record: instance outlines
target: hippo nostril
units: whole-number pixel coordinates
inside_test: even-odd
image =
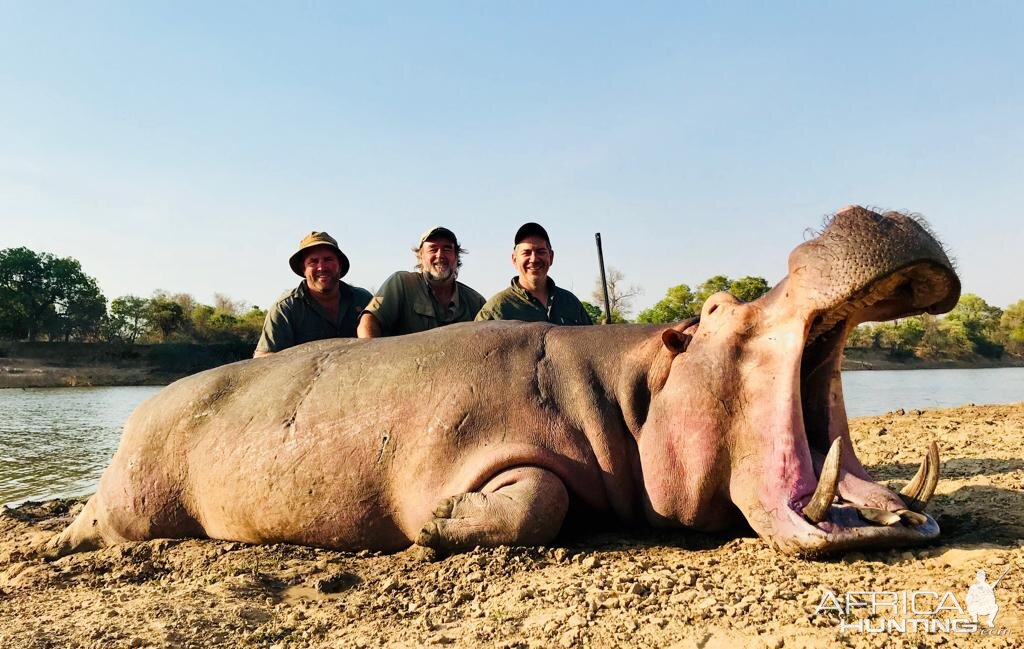
[[[708,312],[709,315],[715,312],[717,309],[719,305],[718,304],[714,304],[709,307]]]

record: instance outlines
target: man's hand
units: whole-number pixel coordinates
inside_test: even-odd
[[[357,338],[373,338],[382,336],[382,332],[380,324],[376,317],[370,313],[363,313],[360,318],[357,330]]]

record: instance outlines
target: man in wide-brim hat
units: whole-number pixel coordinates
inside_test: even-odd
[[[436,226],[427,229],[420,237],[417,247],[412,249],[417,259],[415,272],[397,271],[386,280],[364,310],[359,323],[358,334],[359,338],[399,335],[419,332],[454,323],[472,321],[485,300],[479,293],[456,279],[462,263],[461,256],[467,252],[461,247],[455,234],[446,227]]]
[[[355,337],[359,315],[373,296],[367,290],[347,284],[340,279],[348,273],[350,265],[348,258],[340,249],[336,240],[325,232],[313,231],[300,241],[298,249],[289,259],[289,267],[304,280],[296,288],[282,295],[268,311],[262,333],[254,357],[267,355],[299,344],[327,338],[342,337]]]

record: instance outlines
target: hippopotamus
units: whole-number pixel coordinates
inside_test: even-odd
[[[960,281],[942,246],[919,217],[852,206],[833,214],[817,236],[798,245],[789,256],[787,275],[763,297],[745,304],[724,291],[707,298],[698,317],[668,325],[552,326],[546,323],[474,322],[391,338],[323,340],[206,371],[175,382],[137,408],[125,425],[119,448],[79,516],[45,548],[50,557],[124,542],[164,537],[205,537],[249,543],[287,543],[347,550],[398,551],[415,546],[445,554],[479,546],[551,544],[566,525],[672,527],[714,532],[745,524],[780,552],[809,556],[855,548],[901,546],[929,541],[939,534],[937,522],[923,510],[938,481],[938,451],[932,444],[916,476],[899,495],[874,481],[859,461],[849,435],[840,373],[845,337],[858,323],[949,311],[959,299]]]

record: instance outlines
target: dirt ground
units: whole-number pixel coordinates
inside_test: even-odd
[[[687,532],[638,532],[564,541],[552,547],[482,549],[430,563],[412,555],[353,554],[290,546],[256,546],[205,540],[163,540],[123,545],[47,563],[25,557],[25,551],[41,534],[60,529],[80,505],[66,500],[27,505],[0,513],[0,647],[411,647],[430,646],[523,648],[544,647],[834,647],[1024,646],[1024,408],[1024,404],[903,412],[854,420],[851,431],[860,457],[880,481],[899,487],[911,478],[930,439],[937,439],[942,450],[942,479],[929,510],[943,527],[936,544],[908,550],[855,553],[824,560],[800,560],[779,555],[746,530],[727,537]],[[838,610],[816,610],[830,591],[842,603],[849,592],[931,592],[919,609],[928,613],[942,604],[952,609],[947,590],[966,609],[966,592],[978,569],[985,569],[990,583],[1006,572],[993,593],[1000,608],[993,629],[982,623],[976,633],[841,630]],[[842,619],[849,625],[882,623],[889,615],[884,607],[871,617],[861,607]],[[965,617],[955,610],[944,610],[929,620]]]

